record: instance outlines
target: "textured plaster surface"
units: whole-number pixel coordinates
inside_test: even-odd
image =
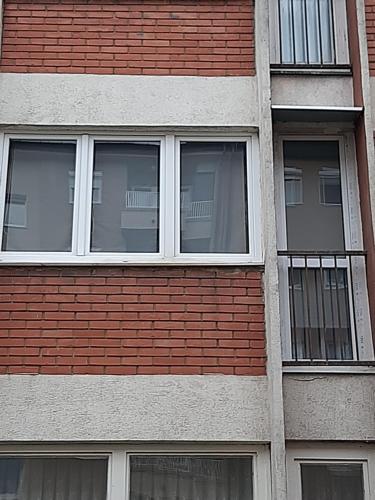
[[[375,375],[311,375],[296,374],[284,376],[284,403],[286,434],[286,439],[295,440],[339,440],[346,441],[375,440]]]
[[[23,74],[2,73],[0,77],[0,125],[47,125],[58,126],[69,125],[94,126],[256,126],[258,121],[257,86],[256,77],[182,77],[130,76]]]
[[[273,76],[271,81],[272,101],[272,105],[309,106],[324,106],[347,107],[353,106],[353,89],[351,77],[341,76],[286,76]]]
[[[90,376],[5,375],[0,377],[0,441],[197,441],[269,441],[269,431],[266,377],[213,376]]]

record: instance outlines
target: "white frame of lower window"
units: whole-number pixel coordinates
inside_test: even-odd
[[[253,500],[271,500],[271,490],[270,485],[271,481],[269,449],[267,445],[219,445],[203,444],[197,445],[178,444],[174,445],[102,445],[82,445],[78,444],[64,445],[43,445],[39,444],[21,445],[0,445],[0,456],[41,457],[70,457],[79,456],[83,457],[108,458],[107,500],[129,500],[130,473],[129,462],[129,457],[138,455],[153,456],[167,455],[190,456],[223,456],[252,457],[253,471]]]
[[[353,132],[334,135],[308,134],[297,134],[292,132],[275,135],[275,158],[274,162],[275,170],[274,174],[275,182],[275,199],[277,226],[277,240],[278,250],[287,250],[287,233],[285,199],[283,142],[291,141],[336,141],[339,145],[342,197],[343,222],[345,246],[347,250],[363,250],[362,229],[359,189],[356,171],[356,160],[355,145]],[[372,344],[369,308],[367,290],[367,279],[365,270],[361,269],[353,285],[355,292],[353,299],[356,307],[356,322],[359,347],[359,352],[356,352],[354,338],[353,341],[353,361],[360,360],[374,360],[374,354]],[[289,302],[288,265],[288,257],[279,257],[280,307],[282,344],[283,361],[293,361],[292,351],[291,326]],[[353,311],[351,310],[351,321],[354,321]],[[314,261],[310,257],[308,261]],[[310,362],[306,359],[306,363]]]
[[[183,136],[156,134],[155,132],[148,135],[107,135],[91,134],[36,134],[0,133],[0,250],[2,240],[10,140],[69,141],[76,141],[75,191],[73,211],[72,252],[26,252],[0,251],[0,264],[72,264],[83,265],[102,264],[114,265],[135,264],[200,265],[204,264],[225,265],[263,265],[261,218],[261,190],[260,185],[259,146],[258,139],[255,134],[236,136],[229,134]],[[208,142],[246,142],[247,203],[249,238],[249,252],[245,254],[217,254],[213,253],[183,254],[179,253],[179,145],[181,140]],[[128,253],[90,252],[91,209],[93,158],[95,141],[121,142],[132,141],[160,141],[160,162],[159,253]]]
[[[302,500],[301,464],[351,464],[361,464],[363,467],[364,500],[375,500],[375,445],[359,445],[348,443],[335,445],[329,444],[306,444],[305,446],[294,444],[287,445],[287,470],[288,500]]]

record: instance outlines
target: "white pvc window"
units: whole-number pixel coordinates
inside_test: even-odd
[[[269,452],[265,446],[219,446],[204,444],[200,447],[181,445],[157,446],[90,445],[54,446],[50,445],[16,446],[2,446],[0,452],[0,499],[5,500],[190,500],[270,500],[270,488]]]
[[[128,137],[52,136],[0,135],[3,140],[0,207],[1,261],[8,262],[146,263],[150,262],[181,263],[207,262],[222,263],[261,263],[260,204],[260,181],[256,139],[252,137],[186,137],[164,136]]]
[[[288,500],[374,500],[375,490],[375,453],[373,447],[359,446],[348,444],[344,445],[335,445],[331,446],[323,445],[290,446],[287,453]]]

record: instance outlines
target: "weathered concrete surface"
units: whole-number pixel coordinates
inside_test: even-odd
[[[0,441],[209,441],[239,441],[256,442],[269,440],[267,377],[210,376],[91,376],[0,375]]]

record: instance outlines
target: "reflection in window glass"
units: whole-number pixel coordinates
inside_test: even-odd
[[[107,487],[107,459],[61,458],[46,457],[42,458],[5,457],[0,459],[0,496],[6,500],[38,500],[42,499],[55,500],[105,500]]]
[[[320,184],[320,203],[324,205],[341,205],[342,201],[341,196],[341,189],[340,170],[336,168],[322,167],[319,172]]]
[[[193,456],[139,456],[130,458],[130,500],[253,500],[252,474],[252,459],[248,457],[215,457]]]
[[[10,145],[10,150],[7,183],[2,249],[8,251],[38,251],[42,252],[71,250],[73,205],[69,203],[69,172],[75,171],[75,161],[76,147],[74,143],[43,142],[13,140]]]
[[[302,500],[364,500],[364,490],[362,465],[358,464],[301,464],[302,486]]]
[[[92,218],[91,251],[96,252],[159,252],[159,143],[130,142],[114,143],[96,142],[94,156],[94,170],[92,200]]]
[[[247,253],[249,249],[248,244],[246,179],[246,144],[242,142],[182,142],[181,150],[181,253]]]
[[[297,168],[285,167],[285,201],[287,206],[292,206],[304,203],[303,202],[303,189],[302,170]]]
[[[337,141],[284,141],[284,176],[286,189],[290,180],[291,171],[289,166],[293,166],[294,176],[298,170],[298,183],[303,184],[303,201],[300,197],[301,203],[288,203],[288,191],[286,190],[286,215],[288,250],[314,250],[318,251],[331,250],[344,250],[345,246],[344,239],[344,226],[343,211],[341,201],[341,190],[339,144]]]

